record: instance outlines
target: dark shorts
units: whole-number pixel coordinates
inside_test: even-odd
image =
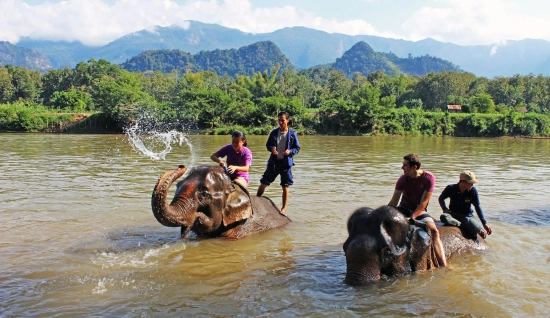
[[[414,218],[418,221],[429,222],[435,222],[435,218],[434,220],[426,211],[424,211],[416,218]],[[406,217],[411,217],[413,212],[415,211],[399,206],[396,208]]]
[[[292,186],[293,182],[293,178],[291,170],[291,167],[283,165],[283,161],[277,160],[274,165],[268,165],[259,183],[269,186],[276,178],[279,174],[281,177],[281,181],[280,185],[284,187]]]

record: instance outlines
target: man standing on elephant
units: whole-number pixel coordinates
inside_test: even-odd
[[[421,163],[420,159],[415,153],[410,153],[403,157],[402,169],[404,173],[397,181],[393,195],[388,205],[395,207],[407,218],[412,218],[425,224],[433,241],[437,260],[439,266],[447,267],[447,264],[444,249],[434,220],[427,212],[427,208],[430,199],[435,187],[436,178],[431,172],[420,169]]]
[[[440,216],[440,220],[447,225],[457,226],[463,228],[470,233],[473,237],[477,237],[478,234],[485,239],[487,234],[491,234],[492,230],[485,219],[483,211],[481,208],[477,189],[472,185],[478,182],[475,175],[472,171],[465,171],[460,174],[458,183],[454,184],[448,185],[437,199],[444,213]],[[472,204],[481,222],[477,222],[473,215]],[[449,208],[446,208],[445,199],[450,198]]]
[[[294,164],[293,157],[300,151],[300,146],[296,132],[288,127],[289,115],[287,112],[283,111],[278,114],[278,122],[279,128],[273,129],[270,134],[266,143],[266,148],[271,154],[267,163],[266,169],[260,181],[261,184],[257,191],[257,196],[262,196],[265,190],[275,179],[279,175],[281,176],[282,196],[282,206],[279,213],[286,216],[286,211],[289,193],[289,188],[293,183],[293,179],[291,169]]]

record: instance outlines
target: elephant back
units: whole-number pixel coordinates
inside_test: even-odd
[[[452,226],[445,226],[441,223],[437,222],[438,229],[443,246],[445,251],[445,255],[447,259],[452,255],[463,251],[472,250],[486,250],[489,248],[485,240],[479,236],[479,234],[477,238],[472,238],[467,232],[463,230],[458,227]]]
[[[230,239],[238,239],[253,234],[262,232],[267,230],[285,225],[292,221],[286,216],[280,214],[276,205],[267,197],[259,197],[251,194],[250,199],[253,215],[253,216],[247,219],[229,226],[230,228],[221,235],[222,237]]]

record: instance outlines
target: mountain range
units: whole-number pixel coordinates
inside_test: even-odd
[[[249,75],[267,70],[272,71],[278,64],[281,71],[288,69],[294,69],[293,65],[273,42],[268,41],[264,41],[245,46],[237,50],[233,49],[208,51],[202,51],[194,55],[178,50],[154,50],[144,51],[131,59],[121,64],[121,67],[129,71],[136,72],[161,71],[165,74],[176,70],[181,74],[188,72],[212,71],[220,75],[226,74],[230,76],[241,75]]]
[[[180,50],[194,55],[202,51],[236,49],[262,41],[272,41],[296,68],[304,69],[314,66],[333,63],[355,44],[362,41],[369,45],[376,52],[390,53],[402,59],[418,56],[427,55],[449,61],[463,70],[479,76],[490,77],[534,74],[550,76],[550,41],[527,39],[519,41],[508,41],[504,44],[464,46],[427,39],[415,42],[367,35],[358,35],[354,36],[325,32],[303,27],[293,27],[285,28],[268,33],[252,34],[214,24],[208,24],[190,20],[188,29],[175,26],[157,27],[152,30],[144,30],[129,34],[100,47],[86,46],[79,42],[58,42],[25,38],[17,43],[16,47],[31,49],[48,57],[53,68],[72,67],[81,61],[86,61],[91,58],[108,60],[112,63],[123,63],[147,50]],[[0,57],[4,54],[0,46]]]
[[[211,71],[221,75],[226,74],[230,76],[241,75],[251,76],[255,73],[274,70],[277,65],[280,71],[295,68],[289,60],[272,41],[262,41],[237,49],[202,51],[194,55],[178,50],[147,50],[120,65],[123,69],[134,72],[149,72],[160,71],[164,73],[176,71],[180,74],[190,72]],[[352,78],[356,72],[366,76],[379,70],[386,74],[405,73],[409,75],[424,75],[430,72],[453,71],[461,71],[458,67],[447,61],[437,58],[428,56],[400,58],[394,54],[376,52],[365,42],[361,41],[356,44],[337,59],[335,63],[323,65],[323,67],[330,67],[343,71],[347,77]]]

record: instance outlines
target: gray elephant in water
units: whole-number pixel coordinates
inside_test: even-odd
[[[152,210],[155,217],[161,224],[171,227],[181,227],[181,237],[183,238],[192,230],[197,234],[230,239],[237,239],[249,235],[285,225],[291,221],[288,217],[281,215],[275,204],[268,197],[251,196],[246,189],[237,183],[233,183],[222,167],[218,166],[202,166],[193,168],[186,178],[178,182],[175,195],[170,205],[166,201],[168,191],[172,183],[185,173],[186,167],[182,165],[175,170],[166,172],[159,178],[152,195]]]
[[[437,260],[432,242],[430,237],[419,221],[414,225],[410,225],[406,218],[396,209],[390,206],[383,206],[376,209],[365,207],[357,209],[350,217],[347,224],[349,236],[343,246],[346,258],[347,268],[345,278],[346,283],[355,285],[378,281],[384,277],[397,276],[412,272],[438,267]],[[482,237],[470,238],[463,236],[468,234],[462,232],[458,227],[443,226],[438,223],[438,229],[447,259],[459,251],[472,250],[484,250],[489,248]]]

